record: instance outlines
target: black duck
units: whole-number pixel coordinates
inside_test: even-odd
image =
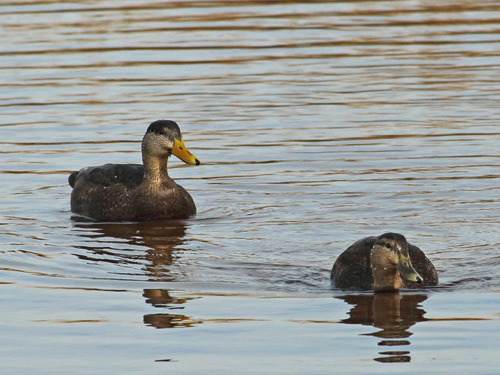
[[[106,164],[101,166],[87,167],[72,173],[69,177],[69,183],[73,189],[71,195],[71,211],[98,221],[141,221],[159,219],[186,219],[196,213],[196,206],[190,194],[181,186],[177,184],[169,176],[167,170],[167,163],[171,153],[187,164],[199,165],[200,161],[185,147],[179,127],[174,121],[166,120],[159,120],[150,124],[142,140],[142,154],[143,164]]]
[[[438,284],[438,274],[432,263],[418,247],[408,243],[403,235],[396,233],[386,233],[378,237],[367,237],[356,242],[341,254],[334,263],[331,273],[331,278],[336,288],[345,289],[373,289],[377,291],[393,291],[402,288],[423,288],[427,286],[434,286]]]

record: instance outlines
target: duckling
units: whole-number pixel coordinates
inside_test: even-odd
[[[438,274],[433,264],[418,247],[408,243],[403,235],[396,233],[385,233],[378,237],[367,237],[356,242],[347,249],[336,259],[331,272],[331,280],[337,288],[346,289],[372,289],[376,291],[396,291],[402,288],[419,288],[438,285]]]
[[[160,219],[186,219],[196,213],[196,206],[190,194],[181,186],[177,184],[169,176],[167,170],[167,161],[172,153],[187,164],[200,165],[200,160],[190,153],[184,144],[178,123],[168,120],[159,120],[150,124],[142,140],[142,156],[143,164],[106,164],[101,166],[87,167],[72,173],[67,180],[73,189],[71,195],[71,211],[98,221],[140,221]]]

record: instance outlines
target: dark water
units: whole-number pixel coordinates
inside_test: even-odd
[[[0,317],[0,368],[4,373],[29,374],[135,374],[139,373],[178,374],[357,374],[397,372],[403,374],[495,374],[499,369],[500,289],[500,176],[498,146],[500,138],[500,5],[496,2],[361,1],[329,2],[262,1],[90,2],[12,1],[0,5],[1,48],[0,53]],[[186,144],[205,164],[196,168],[171,159],[170,174],[194,196],[199,214],[183,222],[87,223],[69,213],[68,172],[91,164],[140,162],[140,140],[148,124],[159,118],[170,118],[180,123]],[[329,270],[337,255],[355,240],[387,231],[401,232],[431,258],[440,273],[441,286],[431,290],[382,295],[347,293],[330,288]]]

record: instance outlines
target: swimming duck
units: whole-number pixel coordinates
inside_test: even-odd
[[[169,176],[167,170],[167,161],[172,153],[187,164],[200,165],[200,160],[190,153],[184,144],[179,127],[174,121],[166,120],[159,120],[150,124],[142,140],[142,155],[143,165],[137,164],[107,164],[100,166],[88,167],[72,173],[68,179],[70,185],[73,189],[71,195],[71,211],[83,215],[98,221],[139,221],[159,219],[184,219],[196,214],[196,206],[190,194],[181,186],[175,183]]]
[[[345,289],[373,289],[377,291],[394,291],[403,288],[420,288],[428,286],[434,286],[438,284],[438,274],[432,263],[418,247],[408,243],[403,235],[396,233],[385,233],[378,237],[367,237],[354,243],[339,256],[332,267],[331,278],[336,288]]]

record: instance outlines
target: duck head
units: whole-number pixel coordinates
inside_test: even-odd
[[[407,240],[403,235],[396,233],[385,233],[377,238],[371,251],[370,260],[374,282],[374,289],[379,290],[397,290],[402,286],[401,277],[409,281],[420,283],[424,281],[412,265],[408,250],[409,246]]]
[[[199,165],[201,164],[200,160],[191,153],[184,144],[179,126],[176,122],[169,120],[158,120],[150,124],[143,138],[142,145],[143,154],[147,154],[154,157],[158,157],[174,155],[187,164],[195,165]]]

